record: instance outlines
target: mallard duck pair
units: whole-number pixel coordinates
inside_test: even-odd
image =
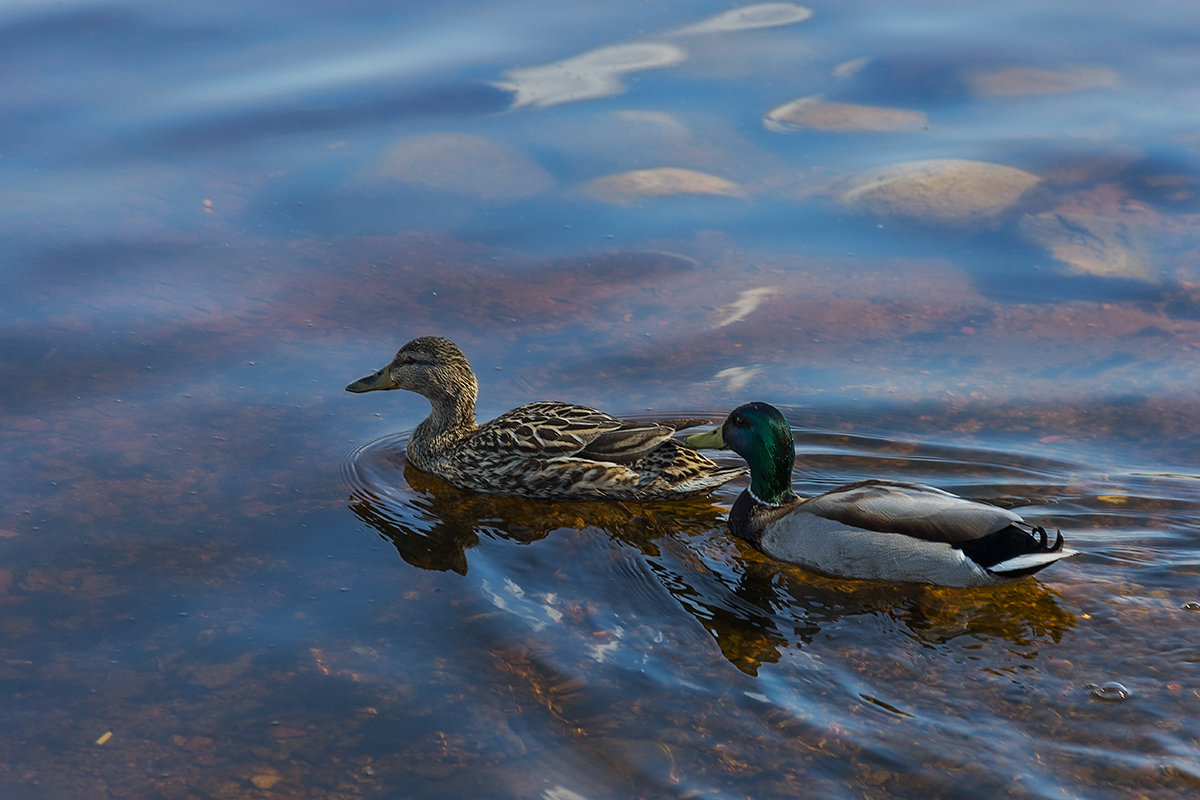
[[[1014,512],[962,498],[925,485],[868,479],[807,499],[798,498],[789,488],[795,448],[790,429],[781,412],[764,402],[739,406],[716,430],[688,437],[683,445],[673,437],[676,431],[710,422],[693,418],[657,421],[624,421],[592,408],[560,402],[536,402],[520,406],[481,426],[473,416],[479,385],[466,357],[455,344],[441,337],[422,337],[405,344],[386,367],[345,387],[352,393],[407,388],[428,398],[432,411],[411,435],[406,457],[412,465],[469,491],[517,494],[537,498],[659,499],[704,493],[746,473],[745,467],[723,467],[691,448],[733,449],[748,462],[752,483],[737,499],[728,518],[730,531],[770,556],[837,577],[972,586],[998,584],[1029,575],[1075,552],[1064,548],[1060,533],[1051,544],[1046,531],[1025,521]]]

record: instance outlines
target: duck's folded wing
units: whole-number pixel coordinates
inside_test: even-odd
[[[626,464],[639,459],[672,435],[673,429],[651,422],[625,422],[603,412],[584,406],[558,402],[537,402],[515,408],[481,427],[475,437],[477,443],[492,442],[497,447],[533,456],[550,457],[572,456]]]
[[[960,543],[983,537],[1021,521],[1021,517],[1012,511],[965,499],[929,486],[899,482],[872,480],[843,486],[805,501],[802,505],[803,511],[861,529],[902,534],[929,541]]]
[[[653,451],[673,435],[675,429],[648,422],[625,422],[618,429],[602,432],[577,453],[579,457],[624,464],[639,460]]]
[[[537,457],[573,457],[622,464],[638,461],[655,450],[679,429],[712,423],[709,419],[695,418],[625,421],[590,407],[554,401],[546,401],[527,404],[511,410],[481,427],[475,435],[475,443],[509,450]]]
[[[698,418],[667,418],[657,420],[622,421],[620,427],[601,433],[578,452],[577,456],[604,461],[626,464],[638,461],[657,449],[678,430],[701,425],[712,424],[710,420]],[[706,466],[712,466],[706,459],[698,459]]]

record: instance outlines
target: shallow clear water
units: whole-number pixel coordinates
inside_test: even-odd
[[[869,2],[737,8],[720,2],[575,4],[447,4],[11,3],[0,9],[0,337],[0,712],[0,795],[7,797],[616,798],[639,797],[1186,797],[1200,790],[1200,656],[1195,644],[1200,566],[1200,305],[1200,106],[1195,9],[1178,2],[980,5]],[[432,332],[458,341],[480,374],[482,419],[532,399],[566,398],[632,417],[721,415],[749,398],[778,404],[796,431],[795,490],[807,494],[868,476],[916,480],[1009,507],[1063,535],[1081,554],[1013,586],[970,591],[832,580],[770,561],[726,534],[722,516],[742,485],[684,503],[554,503],[465,494],[405,465],[403,444],[428,407],[414,394],[347,395],[344,384],[382,365],[404,340]],[[994,165],[978,195],[958,195],[969,174],[942,186],[948,208],[925,198],[885,201],[853,186],[878,167],[936,158]]]

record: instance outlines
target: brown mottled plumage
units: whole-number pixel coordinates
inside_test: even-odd
[[[539,498],[585,498],[648,499],[676,497],[708,491],[746,472],[744,468],[724,468],[671,438],[677,429],[703,424],[709,420],[624,421],[589,407],[551,401],[528,403],[479,426],[473,418],[479,383],[464,354],[452,341],[438,337],[420,337],[403,346],[388,366],[345,387],[350,393],[403,388],[427,397],[432,412],[413,432],[407,452],[410,463],[462,489]]]

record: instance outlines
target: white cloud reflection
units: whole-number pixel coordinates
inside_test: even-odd
[[[663,34],[659,40],[633,42],[600,47],[566,59],[547,64],[510,69],[493,85],[514,93],[512,108],[532,107],[543,108],[563,103],[616,95],[625,91],[624,76],[636,72],[677,66],[689,59],[689,52],[677,43],[661,40],[666,38],[726,33],[791,24],[808,19],[813,13],[805,7],[789,3],[765,3],[736,8]]]

